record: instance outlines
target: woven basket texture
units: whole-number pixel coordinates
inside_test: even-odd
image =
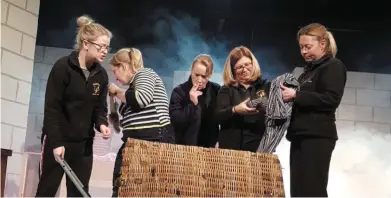
[[[119,191],[119,197],[164,197],[168,196],[201,197],[285,197],[283,184],[283,180],[280,162],[277,156],[272,154],[258,153],[223,149],[207,148],[144,141],[129,138],[123,151],[123,160],[121,170],[121,179]]]

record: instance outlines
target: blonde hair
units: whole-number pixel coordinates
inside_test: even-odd
[[[99,23],[95,23],[89,16],[85,15],[78,17],[77,22],[77,23],[79,27],[77,30],[77,35],[75,41],[74,49],[76,50],[80,50],[82,48],[82,44],[83,40],[92,41],[96,40],[99,36],[105,35],[109,37],[111,40],[112,36],[112,33],[106,28],[100,24]]]
[[[127,63],[130,65],[130,69],[134,72],[138,71],[139,69],[144,67],[143,61],[142,54],[139,49],[133,48],[123,48],[119,50],[118,50],[110,60],[109,64],[115,67],[120,67],[122,63]]]
[[[196,63],[200,63],[202,65],[206,67],[206,76],[209,77],[213,74],[213,68],[214,66],[212,58],[209,55],[205,54],[200,54],[194,59],[191,66],[191,70],[193,70],[194,66]]]
[[[328,31],[326,27],[324,25],[317,23],[313,23],[301,28],[298,32],[297,37],[298,41],[302,35],[315,36],[319,42],[320,41],[323,39],[327,40],[326,41],[326,46],[327,50],[326,52],[327,54],[331,54],[334,58],[336,56],[337,52],[337,46],[336,42],[332,33]]]
[[[238,82],[235,78],[233,73],[233,69],[235,65],[241,58],[246,57],[250,58],[252,61],[252,66],[253,68],[251,76],[251,81],[254,81],[261,77],[261,70],[259,64],[257,60],[253,54],[248,48],[243,46],[240,46],[235,48],[229,53],[224,66],[223,77],[224,85],[227,86],[234,85],[232,86],[237,86]]]

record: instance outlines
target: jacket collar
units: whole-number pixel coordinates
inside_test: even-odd
[[[250,84],[249,88],[254,87],[256,88],[259,87],[263,86],[267,81],[268,80],[261,78],[263,77],[260,77],[254,81]],[[242,84],[238,83],[237,87],[240,88],[246,89]]]
[[[332,56],[331,54],[327,54],[325,55],[319,59],[308,63],[304,68],[305,71],[309,71],[314,69],[321,65],[325,62],[329,60]]]
[[[189,91],[193,86],[193,85],[191,77],[191,75],[188,79],[187,83],[189,87]],[[209,89],[211,85],[210,81],[208,81],[204,89],[203,89],[199,91],[203,92],[208,89]]]
[[[256,85],[261,85],[265,84],[267,80],[262,78],[261,76],[260,78],[259,78],[253,82],[253,85],[258,86]]]
[[[74,68],[80,69],[81,71],[81,69],[78,58],[79,54],[79,52],[77,51],[72,51],[69,57],[70,66]],[[94,71],[95,72],[102,70],[104,68],[98,63],[94,63],[88,68],[87,68],[90,72]]]

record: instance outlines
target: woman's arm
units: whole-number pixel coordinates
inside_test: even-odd
[[[229,93],[229,88],[225,86],[223,86],[219,91],[217,95],[216,109],[215,112],[215,119],[218,124],[221,124],[225,122],[229,119],[234,115],[233,109],[234,105],[231,104],[231,99]]]
[[[96,130],[100,132],[100,126],[103,125],[108,126],[107,114],[108,114],[107,96],[108,92],[108,77],[106,72],[105,72],[101,90],[99,97],[99,102],[94,111],[95,115],[95,126]]]
[[[190,124],[190,122],[198,117],[196,113],[197,113],[198,106],[195,105],[191,102],[187,102],[189,103],[184,102],[184,94],[181,93],[180,87],[176,87],[173,91],[171,95],[169,108],[169,112],[171,120],[175,128],[184,128]]]
[[[153,101],[154,91],[156,83],[156,73],[149,69],[143,69],[136,73],[134,77],[133,84],[130,88],[126,90],[121,88],[116,87],[115,95],[116,97],[136,111],[139,111],[144,108],[148,105]]]
[[[46,87],[45,97],[44,112],[44,130],[51,142],[53,148],[57,148],[63,146],[64,146],[63,133],[61,129],[60,120],[63,115],[61,104],[62,99],[65,88],[65,80],[67,73],[66,68],[69,66],[59,62],[58,60],[54,65],[49,75]]]
[[[338,61],[339,62],[332,63],[324,68],[321,74],[320,79],[319,85],[322,86],[322,92],[318,92],[298,91],[296,92],[296,96],[294,101],[296,105],[304,107],[309,107],[317,109],[336,109],[339,105],[343,95],[346,82],[346,71],[345,67],[342,62]]]
[[[121,101],[121,102],[126,104],[126,98],[125,96],[126,90],[121,88],[117,88],[115,96]]]

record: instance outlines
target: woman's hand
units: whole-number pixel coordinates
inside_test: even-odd
[[[193,103],[194,105],[198,105],[198,96],[202,95],[202,92],[198,90],[198,86],[200,85],[197,84],[193,86],[189,93],[190,97],[190,99]]]
[[[113,83],[110,83],[108,87],[109,96],[116,96],[119,89],[119,87]]]
[[[247,99],[236,106],[234,106],[232,110],[235,114],[236,113],[243,115],[248,115],[257,113],[259,111],[255,108],[251,108],[247,106],[247,104],[250,100],[250,98]]]
[[[103,125],[100,125],[100,131],[102,135],[103,139],[109,139],[111,134],[111,132],[110,128],[105,125],[101,124]]]
[[[287,87],[282,84],[280,84],[280,86],[282,90],[282,95],[283,99],[285,102],[292,101],[294,98],[295,100],[296,95],[296,91],[294,89],[290,88]]]
[[[61,147],[58,147],[54,149],[53,150],[53,154],[56,155],[60,156],[61,159],[64,159],[65,151],[65,147],[63,146],[59,146]]]

